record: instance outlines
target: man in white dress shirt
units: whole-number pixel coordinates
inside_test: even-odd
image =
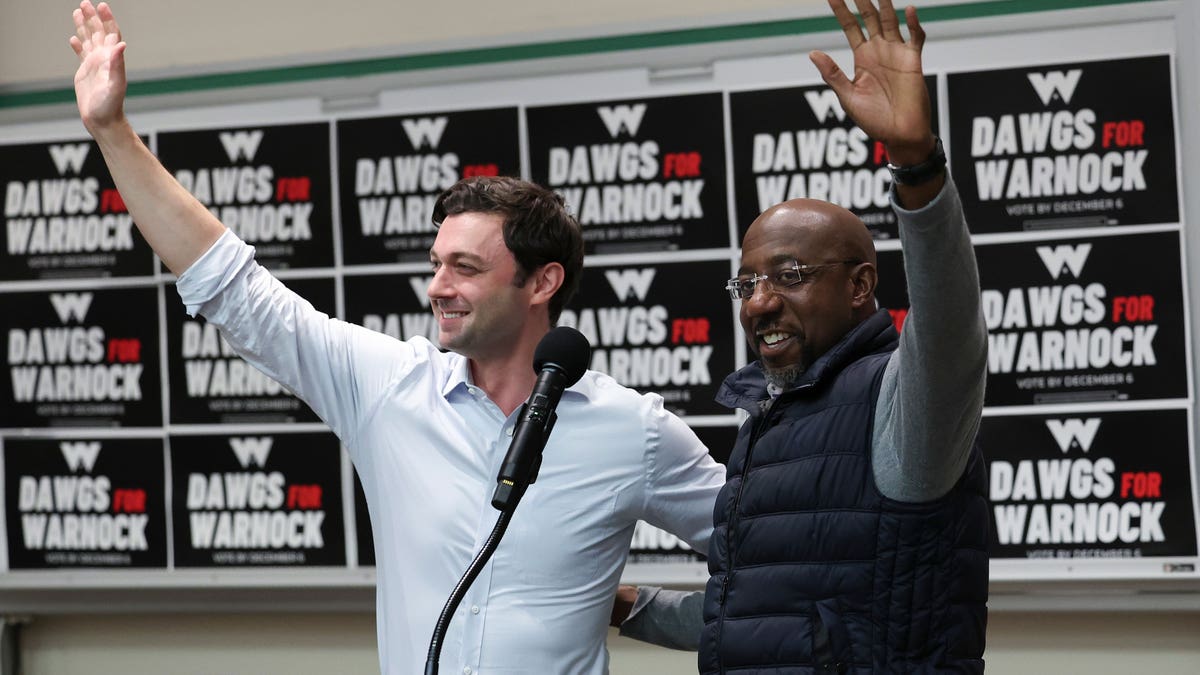
[[[74,82],[81,119],[97,142],[138,229],[179,281],[177,288],[190,313],[203,315],[243,357],[290,389],[313,408],[343,441],[362,479],[371,515],[377,560],[377,634],[382,672],[392,674],[420,673],[439,610],[498,518],[489,501],[520,407],[534,387],[533,353],[577,285],[584,251],[579,226],[553,192],[516,179],[474,179],[460,183],[439,198],[434,215],[440,226],[430,257],[434,275],[428,291],[445,352],[421,337],[401,341],[321,314],[253,261],[253,251],[179,184],[142,143],[122,112],[125,95],[124,44],[110,7],[85,0],[74,14],[76,33],[70,41],[81,62]],[[713,502],[724,473],[684,423],[663,410],[661,397],[638,394],[600,373],[589,371],[563,394],[536,484],[530,485],[503,541],[462,602],[443,643],[441,667],[453,673],[607,673],[606,625],[635,524],[640,519],[673,532],[699,550],[706,550]]]

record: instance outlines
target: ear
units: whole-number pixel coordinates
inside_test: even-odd
[[[873,309],[875,303],[874,292],[878,282],[877,270],[874,264],[865,262],[857,265],[850,274],[851,294],[851,304],[856,310],[865,306]]]
[[[563,285],[565,277],[565,270],[559,262],[551,262],[543,265],[533,272],[530,279],[531,290],[530,305],[547,304]]]

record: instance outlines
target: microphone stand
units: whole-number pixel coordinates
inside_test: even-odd
[[[430,644],[424,671],[425,675],[437,675],[442,642],[454,612],[469,588],[496,549],[512,518],[513,510],[501,511],[497,522],[485,543],[453,590],[438,619]]]
[[[524,481],[500,481],[491,504],[500,511],[500,515],[492,531],[479,552],[472,561],[452,592],[440,614],[431,639],[424,671],[424,675],[438,675],[438,668],[442,644],[454,612],[469,588],[495,551],[511,520],[516,507],[525,492],[528,484],[534,483],[542,460],[539,453],[530,469],[528,479]],[[551,429],[557,416],[551,411],[549,423]],[[529,406],[525,404],[518,419],[523,418]],[[545,435],[550,434],[547,428]]]

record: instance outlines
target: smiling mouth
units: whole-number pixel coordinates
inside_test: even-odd
[[[761,355],[765,356],[769,356],[786,349],[794,340],[796,336],[791,333],[775,330],[758,333],[758,350]]]
[[[462,311],[456,312],[449,312],[443,311],[441,315],[443,319],[457,319],[466,316],[467,312]]]
[[[787,339],[791,335],[779,332],[773,332],[761,335],[760,338],[767,346],[772,346]]]

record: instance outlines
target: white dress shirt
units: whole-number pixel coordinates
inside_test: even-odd
[[[344,442],[362,480],[371,517],[377,565],[377,635],[382,672],[392,675],[422,673],[434,624],[449,594],[490,533],[499,514],[490,504],[500,463],[507,451],[518,412],[506,416],[471,380],[466,357],[440,351],[423,337],[402,341],[321,314],[253,261],[253,249],[228,232],[178,280],[178,290],[191,314],[201,313],[243,357],[305,400]],[[725,474],[684,422],[663,410],[661,397],[636,393],[601,373],[590,371],[563,394],[539,474],[516,510],[506,535],[456,611],[443,644],[439,670],[448,675],[607,673],[606,629],[616,587],[639,519],[678,535],[699,551],[707,550],[715,498]]]

